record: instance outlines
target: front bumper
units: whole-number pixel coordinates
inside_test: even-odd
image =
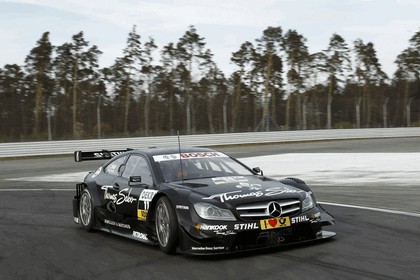
[[[179,251],[184,254],[199,255],[226,254],[258,249],[270,248],[299,243],[327,239],[333,237],[336,233],[323,230],[322,226],[334,224],[334,218],[322,209],[316,207],[306,212],[295,216],[260,220],[228,222],[216,221],[201,223],[197,223],[192,227],[181,227],[181,233],[179,245]]]

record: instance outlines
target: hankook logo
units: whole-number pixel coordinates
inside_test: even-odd
[[[282,209],[280,204],[276,202],[270,202],[268,206],[268,213],[269,213],[271,217],[276,217],[274,218],[280,217],[282,213]]]

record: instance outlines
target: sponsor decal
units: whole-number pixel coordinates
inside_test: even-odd
[[[282,217],[278,218],[274,218],[270,219],[260,220],[260,226],[262,230],[265,230],[277,228],[288,227],[291,225],[290,218],[288,217]]]
[[[248,182],[248,179],[243,176],[228,176],[226,177],[220,177],[214,178],[212,179],[214,183],[214,184],[218,185],[219,184],[238,183],[244,182]]]
[[[158,191],[157,190],[153,190],[145,189],[141,192],[139,199],[139,201],[143,202],[143,208],[144,210],[148,210],[150,206],[150,203]],[[141,208],[140,206],[139,204],[139,208]]]
[[[176,209],[189,210],[189,206],[183,205],[176,205]]]
[[[142,221],[146,221],[147,216],[148,212],[149,211],[145,210],[138,209],[137,212],[137,216],[138,220]]]
[[[196,224],[195,228],[199,231],[209,231],[213,232],[218,235],[230,235],[237,234],[231,230],[228,230],[228,225],[216,225],[200,224]]]
[[[144,240],[144,241],[148,241],[147,234],[135,231],[134,230],[132,236],[137,239]]]
[[[222,202],[244,198],[249,197],[260,197],[264,195],[264,194],[262,191],[246,193],[242,193],[242,191],[238,190],[239,191],[235,191],[229,192],[216,194],[202,199],[207,200],[218,198]]]
[[[200,224],[196,224],[196,228],[197,230],[214,231],[227,230],[227,225],[214,225]]]
[[[228,192],[211,195],[211,196],[203,198],[205,200],[214,199],[218,199],[222,202],[233,200],[241,199],[249,197],[253,197],[270,196],[280,195],[284,193],[295,193],[302,192],[302,190],[298,190],[289,188],[285,186],[280,186],[282,187],[276,187],[263,190],[254,191],[254,192],[243,193],[242,190]]]
[[[101,189],[104,190],[105,190],[104,195],[104,199],[113,201],[116,205],[120,205],[124,203],[130,203],[130,204],[137,200],[137,199],[130,195],[132,190],[131,188],[126,188],[122,190],[117,193],[111,193],[107,190],[110,188],[114,188],[111,186],[102,186]],[[129,192],[126,194],[124,194],[124,192]]]
[[[223,246],[219,246],[207,247],[209,246],[201,247],[203,246],[199,247],[192,246],[191,249],[194,250],[203,250],[201,251],[210,250],[223,250],[226,248]]]
[[[161,155],[157,155],[153,156],[154,161],[157,162],[168,161],[172,160],[187,159],[203,158],[220,157],[228,157],[228,156],[222,153],[218,152],[194,152],[190,153],[172,154]]]
[[[228,156],[222,153],[216,152],[194,152],[192,153],[181,153],[181,158],[185,159],[186,158],[201,158],[218,157],[226,157]]]
[[[239,224],[235,224],[234,226],[234,230],[248,230],[259,229],[259,227],[257,223],[243,223]]]
[[[141,192],[139,199],[141,201],[150,201],[148,202],[152,201],[152,200],[154,196],[157,192],[157,190],[153,190],[145,189]]]
[[[115,226],[122,228],[129,229],[131,229],[130,225],[126,224],[120,223],[113,221],[105,219],[104,222],[106,224],[112,225]]]
[[[293,224],[302,222],[306,222],[310,220],[307,216],[297,216],[299,217],[295,217],[291,218],[291,223]]]

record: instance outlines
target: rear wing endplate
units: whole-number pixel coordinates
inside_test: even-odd
[[[76,162],[79,162],[91,160],[102,160],[109,159],[113,158],[113,157],[131,150],[133,149],[127,149],[125,150],[111,150],[91,151],[87,152],[77,151],[74,152],[74,158]]]

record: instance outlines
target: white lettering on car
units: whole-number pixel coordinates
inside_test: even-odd
[[[303,222],[309,221],[309,218],[306,216],[298,216],[300,217],[295,217],[291,218],[291,223],[293,224]]]
[[[230,200],[234,200],[247,197],[260,197],[264,195],[264,193],[260,191],[256,192],[244,193],[246,194],[240,193],[243,191],[233,191],[231,192],[221,193],[213,195],[210,196],[202,199],[212,199],[219,198],[221,202],[224,202]],[[239,193],[241,194],[236,194]]]
[[[130,225],[116,222],[111,220],[106,219],[105,218],[104,223],[115,226],[122,228],[129,229],[131,228]]]
[[[246,230],[259,229],[259,227],[257,223],[245,223],[241,224],[235,224],[234,226],[234,230]]]
[[[104,195],[104,199],[113,201],[116,205],[120,205],[124,203],[130,203],[130,204],[137,200],[137,199],[130,195],[132,190],[131,188],[126,188],[122,190],[117,193],[111,193],[109,192],[109,188],[114,188],[111,186],[102,186],[100,189],[105,190]],[[123,193],[127,191],[128,192],[127,194]]]
[[[295,193],[302,192],[302,190],[298,190],[292,189],[285,187],[273,187],[275,188],[270,188],[265,190],[261,190],[247,193],[242,193],[242,191],[241,190],[222,193],[212,195],[208,197],[202,198],[205,200],[213,199],[217,198],[218,199],[222,202],[250,197],[254,197],[269,196],[279,195],[285,193]]]
[[[134,230],[132,236],[137,239],[143,240],[147,241],[148,240],[147,235],[147,234],[135,231]]]
[[[153,190],[145,189],[141,192],[139,199],[139,201],[143,201],[144,203],[144,210],[148,210],[150,206],[150,203],[158,191],[157,190]]]

